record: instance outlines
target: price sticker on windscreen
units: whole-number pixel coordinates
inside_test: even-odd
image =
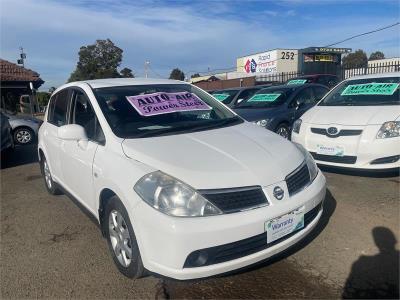
[[[363,95],[393,95],[399,86],[399,84],[397,83],[369,83],[367,84],[363,84],[349,85],[345,88],[341,94],[342,96]]]
[[[287,82],[288,85],[297,84],[304,84],[308,81],[305,79],[299,79],[295,80],[291,80]]]
[[[177,112],[192,111],[203,110],[211,110],[211,107],[204,102],[196,95],[192,93],[186,92],[168,93],[159,92],[155,93],[133,96],[125,96],[128,101],[140,115],[145,116],[152,116],[156,115],[172,113]]]
[[[219,101],[223,101],[229,97],[231,95],[227,94],[213,94],[214,97]]]
[[[250,102],[272,102],[276,100],[282,94],[256,94],[247,101]]]

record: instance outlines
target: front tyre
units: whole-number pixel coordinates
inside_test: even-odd
[[[32,129],[24,127],[23,127],[15,129],[13,136],[15,144],[20,145],[27,145],[32,143],[34,139],[34,133]]]
[[[139,278],[145,275],[146,271],[143,265],[136,239],[128,214],[124,206],[117,196],[113,196],[108,202],[105,211],[105,216],[103,224],[106,234],[108,245],[113,259],[119,271],[124,275],[130,278]]]

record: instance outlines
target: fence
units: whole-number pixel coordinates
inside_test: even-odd
[[[341,72],[339,77],[343,80],[354,76],[372,74],[383,73],[396,72],[400,71],[400,61],[389,62],[383,63],[378,63],[374,64],[372,60],[369,65],[364,67],[348,68],[342,68]]]

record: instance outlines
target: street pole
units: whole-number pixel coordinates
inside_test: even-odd
[[[144,65],[145,77],[146,78],[148,78],[148,67],[150,63],[149,61],[145,61]]]

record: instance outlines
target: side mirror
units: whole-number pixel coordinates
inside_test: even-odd
[[[69,125],[65,125],[58,128],[58,137],[63,140],[73,140],[75,141],[88,140],[85,129],[81,126],[76,124],[67,124]]]

